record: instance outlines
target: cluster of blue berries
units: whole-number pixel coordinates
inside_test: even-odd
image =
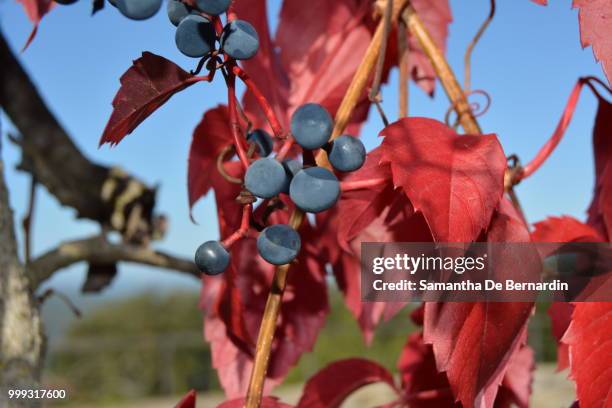
[[[209,55],[216,49],[216,42],[219,41],[220,45],[219,49],[231,58],[237,60],[249,59],[255,55],[259,47],[259,40],[257,32],[251,24],[242,20],[234,20],[228,23],[224,28],[220,38],[217,37],[212,18],[218,16],[227,11],[232,0],[196,0],[189,4],[183,0],[168,0],[167,7],[167,12],[170,22],[177,27],[175,38],[176,45],[180,52],[190,57],[199,58]],[[108,0],[111,5],[115,7],[126,17],[133,20],[143,20],[151,18],[160,10],[163,0]],[[79,0],[54,0],[58,3],[65,5],[72,4]]]
[[[214,52],[217,39],[214,25],[209,16],[216,16],[227,11],[232,0],[196,0],[197,10],[180,0],[169,0],[167,10],[170,21],[177,27],[175,39],[178,50],[189,57],[200,58]],[[236,60],[244,60],[253,57],[259,48],[259,40],[257,32],[251,24],[242,20],[233,20],[225,26],[219,40],[221,52]]]
[[[340,195],[340,183],[335,174],[326,168],[314,165],[305,167],[297,160],[290,159],[281,161],[269,156],[272,152],[272,137],[264,130],[257,130],[247,135],[247,140],[255,144],[261,157],[250,164],[245,175],[244,186],[253,196],[264,199],[269,199],[287,193],[295,205],[304,212],[317,213],[331,208],[337,201]],[[360,140],[347,134],[330,141],[334,123],[328,112],[320,105],[311,103],[302,106],[296,110],[291,119],[291,132],[296,142],[307,152],[322,148],[328,153],[329,161],[335,170],[342,172],[350,172],[359,169],[365,161],[366,151]],[[257,240],[258,252],[266,261],[274,265],[282,265],[292,262],[299,253],[301,243],[299,234],[287,224],[278,224],[266,227],[260,234]],[[200,246],[196,252],[195,261],[201,271],[210,275],[215,275],[224,271],[230,263],[230,255],[226,248],[218,241],[208,241]]]

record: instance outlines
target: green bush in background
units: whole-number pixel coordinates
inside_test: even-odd
[[[160,395],[181,394],[190,389],[202,391],[219,389],[216,373],[212,367],[209,349],[202,337],[202,316],[198,306],[198,293],[181,293],[167,295],[145,294],[108,302],[95,308],[71,325],[63,341],[51,350],[46,381],[67,389],[71,402],[108,402]],[[312,353],[304,354],[299,363],[290,373],[285,383],[302,383],[328,363],[343,358],[360,357],[373,359],[395,372],[397,359],[409,333],[416,330],[408,315],[413,307],[406,307],[392,319],[380,325],[371,345],[367,346],[355,320],[343,304],[343,299],[337,290],[332,290],[330,296],[331,313]],[[539,360],[554,361],[556,350],[554,340],[546,329],[550,324],[545,312],[547,304],[540,304],[529,328],[530,341]]]

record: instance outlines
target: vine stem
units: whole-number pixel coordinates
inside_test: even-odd
[[[569,97],[561,117],[552,135],[528,164],[524,166],[523,171],[517,175],[519,181],[529,177],[537,171],[549,157],[555,149],[563,137],[567,128],[571,121],[577,105],[582,89],[585,85],[589,86],[593,92],[598,98],[602,98],[591,82],[593,81],[603,86],[607,91],[612,92],[608,86],[607,86],[598,79],[594,77],[580,77],[576,83]]]
[[[238,230],[223,240],[222,245],[228,250],[235,242],[244,237],[245,237],[248,232],[250,226],[250,222],[252,211],[252,204],[246,204],[243,206],[241,224]]]
[[[394,0],[393,21],[400,15],[410,31],[418,40],[426,54],[429,58],[449,98],[455,107],[462,126],[467,133],[480,134],[481,130],[471,110],[469,103],[448,63],[412,7],[408,4],[408,0]],[[276,268],[263,316],[258,337],[253,366],[245,403],[245,408],[259,408],[262,396],[267,367],[269,361],[272,343],[289,270],[289,265],[284,265]],[[335,117],[335,125],[332,133],[331,141],[343,133],[350,120],[354,109],[362,96],[383,45],[384,21],[380,21],[373,36],[360,65],[357,69],[340,105]],[[297,229],[302,222],[305,214],[299,210],[295,210],[290,217],[290,225]],[[316,157],[318,166],[330,167],[325,151],[321,149]]]
[[[249,160],[245,148],[245,143],[244,138],[241,137],[241,131],[238,119],[237,102],[235,92],[235,74],[231,71],[224,75],[227,84],[228,92],[228,105],[231,131],[234,141],[234,145],[239,158],[245,170],[249,167]]]
[[[232,70],[243,82],[247,88],[254,96],[261,108],[276,137],[280,139],[286,138],[285,137],[283,129],[274,111],[266,99],[266,98],[257,86],[243,69],[236,65]]]
[[[271,287],[266,304],[258,336],[254,360],[245,403],[245,408],[259,408],[263,393],[265,379],[273,340],[289,270],[289,265],[283,265],[276,268]],[[335,124],[331,139],[332,140],[339,136],[344,130],[348,124],[353,111],[359,100],[364,93],[365,88],[376,62],[382,45],[384,26],[384,21],[380,21],[360,65],[356,71],[338,110],[335,117]],[[296,229],[300,226],[304,218],[304,213],[297,208],[290,216],[290,226]],[[408,0],[394,0],[394,21]],[[329,166],[326,154],[322,148],[316,158],[317,164]],[[285,155],[291,146],[290,138],[285,144]]]
[[[257,345],[245,405],[246,408],[259,408],[261,401],[267,369],[268,365],[275,331],[282,301],[282,297],[285,289],[290,265],[286,264],[276,268],[267,300],[257,340]],[[304,218],[304,213],[299,210],[295,210],[290,217],[289,224],[293,229],[298,230]]]
[[[449,64],[441,50],[437,46],[429,33],[412,6],[408,5],[402,13],[402,18],[411,33],[418,41],[431,63],[442,85],[458,116],[461,125],[467,134],[482,134],[481,129],[472,111],[467,98]]]

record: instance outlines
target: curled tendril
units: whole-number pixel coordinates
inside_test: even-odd
[[[222,150],[217,157],[217,161],[216,162],[218,171],[223,178],[229,182],[235,184],[241,184],[244,182],[240,179],[230,175],[225,171],[224,162],[235,153],[234,145],[229,145]]]
[[[490,96],[486,91],[482,90],[472,90],[465,93],[466,97],[469,97],[473,95],[482,95],[485,99],[485,103],[484,107],[477,101],[468,103],[472,113],[476,118],[486,114],[486,113],[490,107],[492,100]],[[450,127],[456,128],[459,124],[459,115],[455,120],[452,126],[450,122],[451,117],[451,113],[456,110],[456,104],[452,104],[447,110],[445,114],[445,124]]]

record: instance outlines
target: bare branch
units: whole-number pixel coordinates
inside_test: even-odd
[[[79,262],[86,261],[96,263],[128,262],[147,265],[181,272],[199,279],[200,275],[193,261],[177,257],[142,246],[133,245],[124,243],[118,244],[111,243],[103,235],[64,243],[35,259],[27,266],[35,288],[52,276],[54,272]]]
[[[118,168],[111,168],[92,162],[81,152],[47,106],[30,78],[11,51],[3,36],[0,35],[0,105],[19,131],[21,136],[10,139],[22,149],[22,161],[18,168],[29,173],[64,205],[76,210],[78,217],[91,219],[125,235],[128,220],[133,209],[139,205],[141,218],[148,229],[152,229],[156,190]],[[146,231],[145,235],[152,235],[152,231]],[[125,239],[133,239],[128,235]]]

